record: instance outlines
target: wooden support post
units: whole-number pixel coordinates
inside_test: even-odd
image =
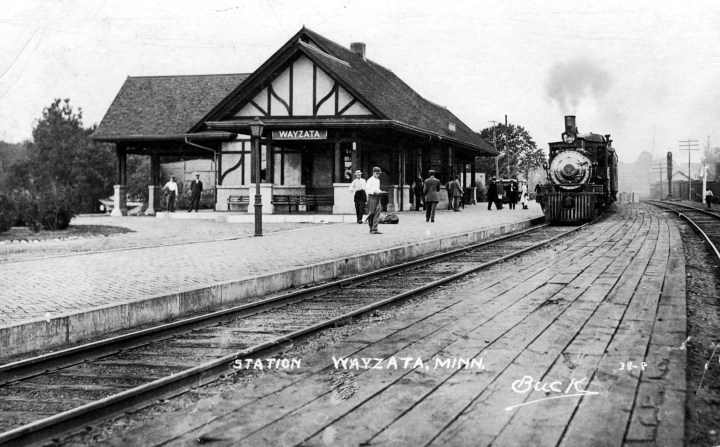
[[[341,149],[341,145],[339,141],[334,142],[334,158],[335,156],[333,183],[340,183],[342,180],[342,175],[344,171],[343,160]]]
[[[272,146],[272,137],[270,132],[268,132],[266,138],[266,152],[267,156],[266,163],[266,178],[268,183],[274,183],[274,154]]]
[[[160,178],[160,160],[157,148],[153,148],[151,155],[151,184],[154,186],[159,186],[161,181]]]
[[[117,184],[121,185],[125,185],[127,180],[127,150],[125,146],[120,144],[116,144],[116,152],[118,161]]]
[[[476,166],[474,158],[473,161],[471,163],[471,178],[470,185],[468,186],[476,187]]]
[[[398,208],[397,206],[398,211],[404,211],[404,199],[403,197],[405,180],[406,162],[406,146],[404,140],[401,139],[399,143],[398,150]]]

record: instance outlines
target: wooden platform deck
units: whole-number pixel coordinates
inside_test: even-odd
[[[125,433],[117,445],[165,443],[172,445],[197,445],[198,439],[216,445],[296,445],[329,446],[401,445],[590,446],[682,445],[684,428],[686,311],[684,255],[677,227],[660,213],[632,207],[551,248],[497,268],[439,292],[416,309],[303,359],[301,369],[271,371],[253,382],[251,386],[208,399],[191,408]],[[466,368],[453,367],[453,359],[476,360]],[[337,358],[348,359],[345,368]],[[372,359],[364,369],[363,359]]]

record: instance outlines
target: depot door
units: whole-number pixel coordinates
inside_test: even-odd
[[[307,194],[333,194],[334,162],[334,145],[325,143],[309,146],[303,154],[303,183],[306,187]]]

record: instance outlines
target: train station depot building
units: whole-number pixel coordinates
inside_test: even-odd
[[[423,98],[389,70],[365,58],[365,44],[354,43],[347,49],[304,27],[252,74],[140,77],[128,77],[93,135],[94,141],[115,143],[119,164],[113,214],[125,214],[127,153],[147,155],[151,161],[151,182],[147,214],[153,214],[157,206],[161,187],[160,162],[169,157],[212,160],[215,173],[215,209],[254,212],[251,199],[255,194],[255,182],[259,180],[264,213],[284,213],[304,210],[281,205],[290,197],[304,196],[330,199],[315,211],[354,215],[354,205],[348,187],[356,170],[361,170],[366,180],[374,165],[382,168],[381,187],[388,192],[388,211],[411,210],[411,185],[418,176],[425,178],[432,168],[443,183],[458,174],[465,188],[475,188],[475,157],[496,155],[491,146],[448,110]],[[264,123],[259,142],[260,167],[255,169],[255,155],[252,149],[250,125],[256,116]]]

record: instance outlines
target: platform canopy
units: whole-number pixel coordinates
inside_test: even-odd
[[[215,143],[234,139],[238,134],[224,131],[212,131],[190,132],[191,128],[211,109],[249,76],[249,74],[224,74],[218,75],[168,76],[128,77],[118,93],[92,137],[95,141],[115,143],[128,153],[147,154],[151,152],[168,155],[208,157],[208,152],[184,143],[190,138],[194,141]]]

